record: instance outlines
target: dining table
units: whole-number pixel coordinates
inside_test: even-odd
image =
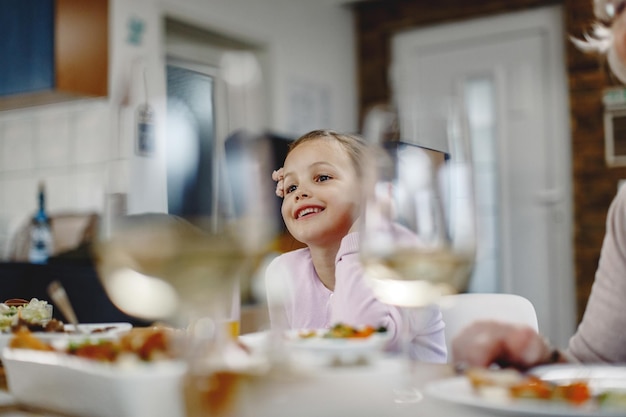
[[[432,363],[410,360],[403,355],[390,353],[381,348],[388,337],[383,333],[363,339],[328,339],[301,333],[261,331],[227,339],[208,350],[211,361],[193,362],[179,356],[155,361],[107,362],[75,357],[59,351],[45,351],[17,348],[0,348],[0,416],[23,417],[322,417],[478,417],[503,416],[536,417],[626,417],[626,367],[576,364],[558,364],[535,368],[530,372],[552,381],[567,379],[588,380],[590,388],[615,389],[623,393],[616,408],[599,407],[596,400],[576,405],[565,401],[512,399],[504,388],[498,396],[480,396],[468,379],[468,370],[449,363]],[[164,330],[156,327],[147,329],[134,328],[134,334],[157,334]],[[116,323],[108,332],[128,330],[128,323]],[[415,394],[405,400],[407,387]],[[198,363],[210,364],[210,368],[198,368]],[[196,386],[210,389],[203,391],[188,388]],[[67,334],[64,338],[84,337]],[[505,370],[489,370],[499,374]]]
[[[429,394],[428,388],[436,383],[458,379],[453,366],[449,364],[415,363],[410,383],[406,378],[406,359],[383,355],[367,362],[347,365],[323,365],[312,371],[311,367],[294,372],[274,372],[259,378],[252,389],[250,385],[238,394],[240,403],[223,417],[296,417],[409,417],[422,416],[445,417],[481,417],[511,415],[528,415],[502,409],[493,409],[455,403],[455,390],[450,390],[448,399]],[[16,402],[11,394],[4,371],[0,367],[0,416],[21,417],[67,417],[67,414],[61,414],[39,407],[35,408]],[[409,384],[417,389],[420,395],[417,401],[408,403],[397,402],[395,388]],[[66,401],[72,401],[71,395]],[[92,417],[86,415],[77,417]]]

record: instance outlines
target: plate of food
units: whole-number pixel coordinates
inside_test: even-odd
[[[42,340],[63,344],[74,342],[80,342],[87,339],[94,340],[108,340],[115,339],[132,329],[132,325],[126,322],[106,323],[91,323],[79,324],[77,329],[74,325],[64,323],[52,317],[53,307],[47,301],[34,298],[29,301],[21,299],[11,299],[0,304],[0,352],[11,343],[16,332],[22,329],[26,329],[35,334]]]
[[[89,340],[93,341],[118,339],[122,335],[132,329],[132,324],[125,322],[118,322],[114,323],[102,323],[78,324],[78,332],[72,324],[63,324],[59,330],[53,331],[34,331],[33,333],[39,338],[49,343],[63,347],[71,343],[79,343],[83,341]],[[13,332],[0,334],[0,353],[7,347],[11,346],[15,338],[16,334],[19,330]]]
[[[33,298],[29,301],[24,299],[19,299],[13,298],[0,303],[0,334],[4,334],[11,333],[15,328],[25,326],[33,330],[45,331],[47,327],[51,330],[53,326],[57,326],[57,321],[52,318],[53,312],[53,306],[46,301]]]
[[[466,406],[493,411],[504,415],[566,417],[613,417],[626,415],[626,367],[616,366],[564,365],[551,365],[536,368],[524,373],[511,369],[468,369],[464,375],[445,379],[428,384],[425,388],[425,393],[439,400]]]
[[[184,405],[181,391],[186,364],[175,356],[170,347],[167,330],[156,328],[132,329],[116,340],[73,343],[62,349],[55,348],[35,334],[24,331],[16,335],[22,348],[5,348],[3,360],[9,391],[19,404],[69,415],[88,415],[96,417],[184,417]]]
[[[354,327],[342,323],[338,323],[328,329],[304,329],[287,331],[285,335],[287,345],[292,351],[314,355],[333,362],[348,363],[367,361],[384,350],[391,338],[390,333],[384,328],[376,328],[369,326]]]

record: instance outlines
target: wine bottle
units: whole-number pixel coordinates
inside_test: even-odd
[[[53,243],[50,220],[46,212],[45,205],[46,196],[44,183],[40,181],[38,192],[38,200],[39,208],[32,220],[30,248],[29,253],[29,259],[31,263],[46,264],[53,251]]]

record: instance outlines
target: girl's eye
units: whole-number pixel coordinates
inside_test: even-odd
[[[332,177],[329,175],[320,175],[317,177],[317,181],[320,182],[324,182],[330,180]]]
[[[626,6],[626,1],[619,1],[615,7],[615,16],[619,16],[624,10]]]
[[[288,194],[295,191],[297,189],[296,185],[291,185],[285,188],[285,192]]]

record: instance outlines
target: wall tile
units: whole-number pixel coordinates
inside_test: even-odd
[[[5,212],[12,218],[19,218],[29,216],[35,213],[37,205],[36,195],[37,189],[37,180],[31,176],[12,178],[4,181],[4,194],[2,204]]]
[[[17,187],[13,185],[13,179],[9,185],[9,180],[5,179],[0,179],[0,259],[7,259],[9,252],[9,244],[17,229],[25,223],[30,215],[32,207],[29,207],[25,201],[20,201],[22,197],[16,194],[14,189],[19,188],[19,183]],[[16,212],[16,207],[20,208]]]
[[[71,197],[74,193],[73,182],[73,177],[69,171],[61,171],[54,173],[49,173],[45,175],[46,197],[47,204],[46,208],[49,213],[64,211],[66,211],[73,206]]]
[[[74,194],[72,197],[73,208],[78,211],[96,211],[101,212],[103,207],[105,183],[104,164],[99,165],[91,165],[75,171],[72,177],[72,181]]]
[[[100,103],[90,106],[74,114],[72,120],[75,123],[73,131],[73,164],[81,165],[104,162],[109,154],[109,146],[111,134],[110,130],[109,109],[107,103]]]
[[[36,163],[39,168],[61,167],[68,166],[70,162],[70,133],[69,114],[66,112],[46,112],[35,119],[36,130],[35,137],[35,147]]]
[[[32,119],[28,118],[21,118],[4,121],[0,138],[0,172],[31,170],[34,166],[33,153],[34,132]]]

